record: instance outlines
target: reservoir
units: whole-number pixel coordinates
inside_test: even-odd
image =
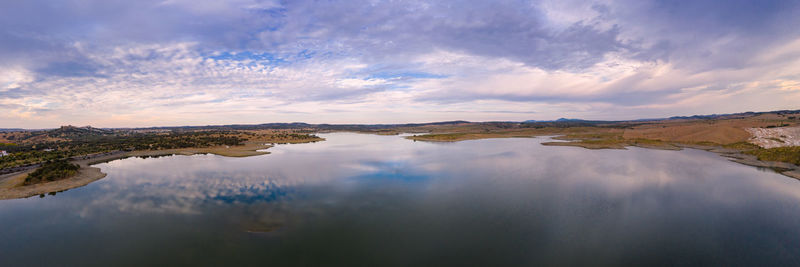
[[[713,153],[691,149],[673,151],[633,148],[625,150],[592,150],[575,147],[543,146],[548,137],[471,140],[452,143],[413,142],[402,137],[346,133],[319,134],[328,140],[318,143],[279,145],[269,149],[271,154],[241,158],[204,155],[122,159],[96,165],[108,176],[87,186],[41,197],[0,201],[0,265],[139,266],[143,265],[282,266],[400,266],[665,265],[746,265],[773,266],[800,265],[800,181],[768,171],[731,162]]]

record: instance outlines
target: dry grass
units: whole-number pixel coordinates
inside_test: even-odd
[[[651,123],[634,127],[631,129],[626,129],[623,135],[624,139],[644,139],[657,140],[669,142],[688,143],[696,143],[705,142],[719,144],[730,144],[740,142],[745,142],[752,136],[744,129],[751,128],[755,128],[772,126],[783,123],[788,123],[786,116],[775,114],[764,114],[762,115],[742,118],[710,120],[693,120],[667,121]]]
[[[494,129],[486,127],[477,127],[472,125],[462,128],[458,128],[446,127],[451,132],[443,132],[443,129],[438,129],[428,134],[415,135],[406,137],[408,139],[419,141],[448,142],[492,138],[525,138],[537,136],[554,135],[571,134],[576,136],[580,134],[600,134],[619,130],[615,129],[611,129],[588,127],[556,128],[551,127],[543,128]]]
[[[671,142],[691,143],[698,142],[711,142],[721,144],[726,144],[747,141],[750,136],[750,134],[742,128],[725,123],[708,124],[702,123],[687,123],[675,125],[664,125],[664,124],[642,127],[626,130],[622,137],[626,139],[644,139],[657,140]]]
[[[450,125],[443,127],[425,129],[430,133],[406,137],[411,140],[449,142],[465,140],[489,138],[524,137],[547,135],[561,135],[553,139],[566,140],[566,142],[546,142],[542,145],[565,146],[573,146],[591,149],[624,149],[629,146],[673,150],[679,150],[683,147],[699,148],[731,156],[738,155],[734,161],[748,165],[773,168],[779,168],[781,174],[800,179],[800,146],[765,149],[748,142],[752,135],[744,129],[789,126],[796,126],[800,120],[795,114],[793,118],[778,114],[764,114],[756,116],[734,116],[722,119],[691,119],[656,121],[636,123],[627,122],[589,127],[574,127],[527,129],[508,129],[494,128],[489,124]]]
[[[764,114],[756,116],[739,116],[723,119],[693,119],[654,121],[638,123],[618,123],[612,127],[575,127],[555,128],[551,127],[535,129],[506,129],[494,128],[489,124],[466,124],[425,127],[429,134],[410,136],[409,139],[423,141],[442,141],[449,142],[465,140],[489,138],[524,137],[547,135],[562,135],[554,139],[566,140],[571,142],[548,142],[544,145],[575,146],[593,149],[619,149],[628,146],[663,149],[681,149],[676,145],[692,145],[715,146],[738,144],[745,144],[751,136],[745,129],[749,128],[773,126],[781,124],[797,124],[796,120],[789,119],[786,115],[772,114]]]
[[[756,156],[758,160],[765,161],[773,161],[791,163],[791,164],[800,165],[800,146],[796,146],[792,147],[780,147],[764,149],[757,149],[746,151],[744,153]]]

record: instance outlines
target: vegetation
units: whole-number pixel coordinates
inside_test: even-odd
[[[353,131],[378,134],[420,133],[406,138],[421,141],[457,141],[474,139],[558,135],[559,139],[571,141],[551,143],[555,145],[572,145],[590,148],[620,148],[631,146],[677,149],[676,144],[714,146],[745,151],[765,159],[773,159],[786,162],[796,162],[797,158],[792,149],[764,150],[746,142],[752,136],[745,129],[759,128],[797,126],[799,110],[783,110],[783,111],[678,117],[663,119],[632,121],[592,121],[573,119],[560,119],[555,121],[487,122],[476,123],[464,121],[456,121],[415,124],[338,125],[295,123],[273,123],[267,124],[146,128],[142,129],[101,129],[89,127],[65,126],[57,129],[37,131],[0,131],[0,150],[6,150],[11,155],[0,157],[0,169],[97,153],[124,150],[142,151],[145,156],[149,150],[190,150],[200,153],[227,153],[233,155],[246,156],[270,143],[296,143],[323,140],[310,133],[332,131]]]
[[[796,165],[800,165],[800,146],[795,146],[791,147],[780,147],[765,149],[760,148],[746,151],[744,153],[756,156],[759,160],[766,161],[774,161],[791,163]]]
[[[463,140],[462,138],[466,136],[468,134],[464,133],[449,133],[445,134],[428,134],[420,136],[418,135],[411,136],[410,139],[416,140],[429,141],[454,141]]]
[[[119,150],[147,150],[213,146],[218,145],[237,145],[247,140],[241,137],[212,133],[181,133],[168,135],[146,134],[138,134],[123,136],[97,136],[93,138],[77,138],[73,140],[48,142],[5,147],[11,155],[0,157],[0,169],[9,167],[67,158],[82,155]]]
[[[45,163],[39,168],[28,175],[25,179],[24,184],[28,185],[59,180],[75,175],[80,167],[79,165],[70,163],[66,160],[57,160],[53,161],[49,161]]]
[[[761,149],[760,147],[754,144],[746,142],[736,142],[738,143],[727,144],[722,146],[725,148],[733,149],[741,151],[748,151],[752,150]]]
[[[87,127],[83,128],[67,126],[54,130],[31,133],[17,133],[13,136],[17,143],[4,143],[1,150],[6,150],[11,155],[0,157],[0,169],[62,159],[89,154],[123,150],[129,151],[136,150],[160,150],[190,148],[200,148],[220,146],[238,146],[250,140],[254,140],[267,143],[282,143],[305,142],[321,140],[318,136],[307,134],[300,134],[289,131],[273,131],[263,132],[232,130],[214,130],[188,131],[181,129],[146,132],[130,130],[104,130]]]

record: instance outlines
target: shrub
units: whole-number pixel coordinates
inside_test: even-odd
[[[26,178],[24,184],[26,185],[39,183],[60,180],[75,175],[80,167],[79,165],[73,164],[63,159],[59,159],[61,160],[49,161],[45,163],[35,171],[30,173]]]
[[[780,147],[765,149],[758,149],[744,152],[746,153],[757,156],[759,160],[785,162],[800,165],[800,146],[794,146],[792,147]]]

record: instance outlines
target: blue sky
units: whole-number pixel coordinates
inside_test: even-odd
[[[36,0],[1,2],[0,9],[0,127],[43,128],[68,124],[118,127],[278,122],[341,123],[394,123],[457,120],[543,120],[563,117],[593,119],[628,119],[800,108],[800,1],[677,1],[665,0],[579,1],[575,0],[499,1],[269,1],[247,0],[224,1],[182,0],[150,1]]]

